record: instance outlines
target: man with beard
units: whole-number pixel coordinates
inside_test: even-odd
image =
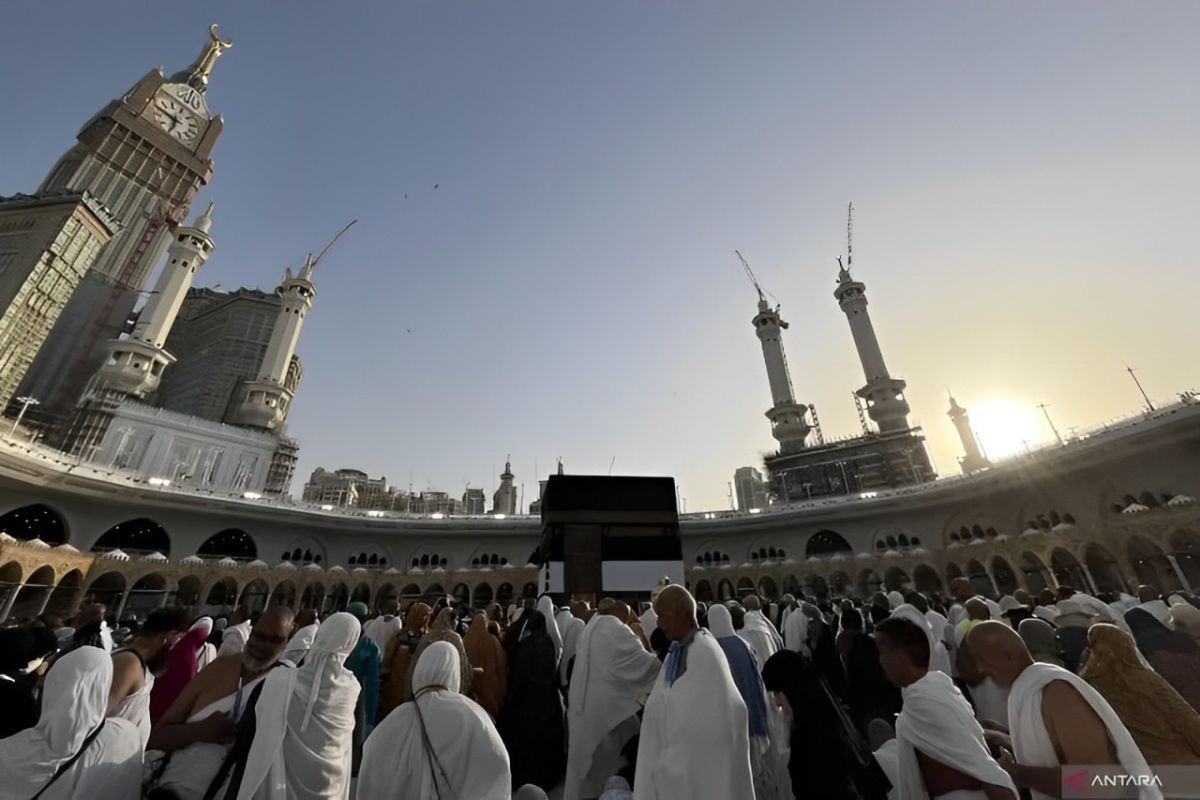
[[[149,737],[151,728],[150,699],[154,681],[154,673],[162,667],[172,646],[189,627],[191,619],[183,608],[162,608],[151,613],[140,630],[127,644],[112,654],[113,671],[112,682],[109,694],[107,716],[127,719],[139,728],[143,748]]]
[[[294,615],[290,607],[276,606],[263,613],[254,626],[241,653],[219,657],[203,669],[186,687],[152,729],[147,749],[165,751],[169,759],[152,797],[185,800],[201,800],[220,769],[253,690],[280,658],[292,632]]]

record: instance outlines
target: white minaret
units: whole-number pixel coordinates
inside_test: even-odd
[[[906,387],[905,381],[889,376],[868,312],[864,284],[852,279],[849,270],[849,260],[845,267],[839,258],[838,284],[834,295],[847,317],[866,380],[866,385],[857,391],[857,395],[866,401],[868,414],[883,433],[908,430],[910,426],[907,419],[910,409],[903,393]]]
[[[296,348],[305,316],[312,307],[316,292],[312,277],[314,270],[330,249],[358,220],[354,219],[345,226],[315,258],[309,253],[298,275],[293,276],[289,267],[285,269],[284,279],[275,292],[282,300],[270,340],[256,379],[244,382],[240,390],[240,397],[226,420],[231,423],[275,431],[282,426],[293,398],[293,392],[285,386],[288,369]]]
[[[514,483],[515,476],[512,472],[510,458],[506,458],[505,468],[500,477],[502,482],[493,496],[493,514],[515,515],[516,511],[517,499]]]
[[[806,419],[807,407],[795,401],[780,331],[787,328],[789,324],[781,319],[778,307],[771,309],[756,282],[759,296],[758,314],[751,320],[761,344],[766,367],[773,405],[765,414],[772,424],[772,434],[780,442],[781,450],[789,452],[803,448],[810,429]]]
[[[85,398],[95,396],[97,392],[120,393],[142,398],[156,389],[166,368],[176,361],[163,347],[197,271],[207,260],[214,248],[214,242],[209,233],[212,223],[211,204],[190,226],[179,226],[173,232],[168,251],[168,260],[159,275],[150,299],[140,313],[132,334],[128,338],[112,340],[109,344],[109,356],[95,376]]]
[[[990,467],[991,463],[982,452],[975,435],[971,427],[967,410],[958,404],[952,394],[948,392],[950,408],[947,414],[956,429],[964,451],[964,456],[959,462],[964,473],[971,473]]]
[[[311,279],[316,262],[310,253],[298,275],[293,276],[289,267],[285,271],[285,277],[276,290],[281,302],[270,340],[256,379],[244,382],[240,400],[231,413],[230,423],[273,430],[281,426],[294,395],[285,385],[288,367],[295,352],[304,319],[313,304],[317,290]]]

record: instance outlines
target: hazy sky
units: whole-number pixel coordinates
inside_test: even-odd
[[[784,339],[797,399],[816,404],[827,438],[859,428],[850,393],[864,382],[848,329],[832,295],[849,199],[856,205],[855,263],[890,370],[908,381],[914,422],[924,425],[938,470],[953,474],[959,446],[945,414],[947,386],[968,408],[1001,408],[981,424],[1000,446],[1005,401],[1033,437],[1051,436],[1032,405],[1044,401],[1062,430],[1136,410],[1141,401],[1123,368],[1132,363],[1156,399],[1196,386],[1200,155],[1200,3],[1069,2],[822,3],[564,2],[280,3],[49,2],[4,4],[0,61],[0,194],[32,191],[91,114],[157,64],[175,72],[195,58],[214,19],[236,45],[218,61],[207,97],[225,122],[205,200],[215,199],[215,250],[197,283],[269,287],[352,217],[361,220],[317,272],[318,297],[298,345],[306,372],[288,424],[303,446],[295,491],[314,467],[356,466],[400,484],[460,493],[465,483],[491,490],[508,451],[528,503],[558,455],[572,472],[614,472],[676,475],[690,510],[727,507],[726,481],[773,446],[764,412],[771,398],[752,325],[756,298],[732,251],[741,248],[792,324]]]

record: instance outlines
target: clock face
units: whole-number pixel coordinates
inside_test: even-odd
[[[160,128],[181,142],[188,143],[195,139],[200,130],[201,123],[182,103],[168,96],[160,95],[155,100],[153,109],[154,119]]]

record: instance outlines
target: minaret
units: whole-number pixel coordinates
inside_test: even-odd
[[[293,276],[289,267],[285,269],[284,281],[275,289],[282,302],[256,379],[245,381],[239,391],[239,398],[226,421],[232,424],[249,426],[269,430],[278,430],[285,420],[294,395],[287,383],[288,373],[305,317],[312,306],[316,293],[312,277],[315,268],[338,240],[356,223],[357,218],[345,226],[315,258],[309,253],[298,275]]]
[[[516,513],[516,490],[514,484],[514,475],[511,469],[510,457],[506,457],[505,469],[501,476],[501,484],[494,494],[492,514],[512,515]]]
[[[117,393],[141,399],[157,388],[164,370],[177,360],[163,346],[198,269],[204,265],[214,248],[214,241],[210,235],[212,202],[205,211],[189,226],[179,226],[172,233],[167,262],[162,269],[149,300],[140,313],[133,332],[128,338],[111,340],[108,346],[108,357],[97,372],[85,397]]]
[[[991,463],[982,453],[976,437],[971,427],[967,410],[958,405],[953,395],[948,393],[950,406],[947,414],[955,427],[959,436],[965,456],[959,462],[964,473],[975,472],[990,467]]]
[[[866,379],[866,385],[855,393],[867,402],[867,413],[883,433],[905,431],[911,429],[907,419],[910,408],[903,394],[906,384],[903,380],[891,377],[888,373],[868,312],[864,283],[852,279],[850,272],[852,260],[852,222],[848,222],[848,248],[847,263],[843,266],[839,257],[838,285],[833,294],[847,317]]]
[[[765,414],[772,424],[772,434],[780,443],[782,452],[791,452],[803,448],[810,429],[806,418],[807,406],[797,403],[794,398],[787,362],[781,338],[781,330],[787,329],[788,323],[781,319],[778,307],[771,309],[759,288],[758,314],[751,321],[761,342],[773,404]]]
[[[285,271],[285,277],[275,291],[282,301],[257,378],[244,382],[239,401],[231,413],[229,423],[273,430],[282,425],[293,397],[292,391],[285,386],[287,371],[297,345],[304,319],[313,304],[317,290],[311,279],[315,262],[310,253],[298,275],[293,276],[289,267]]]

